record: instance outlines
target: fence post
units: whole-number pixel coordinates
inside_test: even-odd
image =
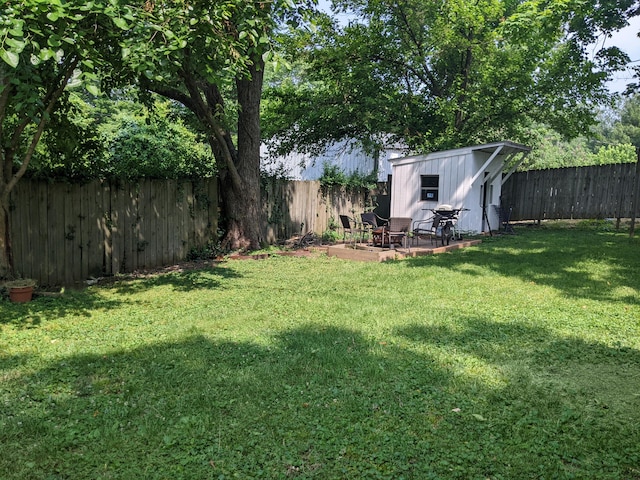
[[[631,223],[629,232],[629,236],[633,239],[635,232],[636,211],[638,203],[638,195],[640,195],[639,189],[640,185],[640,182],[638,178],[640,171],[639,165],[640,163],[640,147],[636,147],[636,151],[637,157],[634,176],[633,181],[632,193],[631,212]]]

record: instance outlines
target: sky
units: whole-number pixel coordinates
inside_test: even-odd
[[[633,66],[640,66],[640,39],[637,35],[640,30],[640,18],[636,17],[632,19],[630,26],[618,32],[610,39],[606,39],[605,46],[617,46],[628,54],[631,60]],[[609,83],[609,88],[611,92],[621,93],[625,88],[627,83],[633,81],[632,76],[633,72],[629,71],[616,74],[616,80]]]

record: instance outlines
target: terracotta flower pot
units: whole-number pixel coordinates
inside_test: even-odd
[[[9,296],[11,301],[15,303],[23,303],[31,301],[34,288],[33,286],[24,286],[20,287],[11,287],[9,290]]]

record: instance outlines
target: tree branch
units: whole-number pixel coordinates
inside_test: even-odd
[[[28,148],[23,158],[21,166],[8,183],[6,188],[8,193],[12,190],[26,171],[32,157],[43,133],[46,125],[55,106],[65,89],[76,67],[79,62],[79,58],[73,58],[63,71],[61,80],[56,88],[52,89],[45,95],[46,105]]]
[[[230,176],[235,189],[240,192],[242,185],[242,180],[237,170],[234,160],[232,150],[230,150],[226,140],[226,133],[214,116],[211,109],[215,109],[216,105],[208,105],[203,99],[199,88],[193,76],[187,71],[183,69],[180,73],[182,78],[196,109],[195,113],[209,126],[221,151],[222,159]]]
[[[408,34],[411,41],[415,47],[417,54],[424,58],[423,45],[410,25],[408,17],[401,5],[397,5],[400,18]],[[413,69],[415,75],[425,83],[429,85],[434,95],[438,97],[442,95],[442,90],[438,85],[436,79],[431,70],[427,65],[423,65],[424,73],[425,76],[417,72],[417,69]]]

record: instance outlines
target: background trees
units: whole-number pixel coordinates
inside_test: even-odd
[[[639,13],[633,1],[575,2],[509,2],[501,0],[432,2],[420,0],[387,1],[337,0],[334,4],[338,10],[351,13],[351,21],[345,26],[325,17],[317,37],[304,37],[292,45],[305,54],[292,77],[276,83],[268,89],[268,133],[278,138],[277,145],[281,152],[299,149],[346,137],[377,143],[401,140],[412,150],[433,150],[507,138],[527,143],[531,124],[545,124],[567,137],[586,133],[594,122],[596,106],[610,99],[604,83],[612,72],[626,64],[628,58],[617,48],[600,49],[594,56],[588,48],[598,36],[620,28],[629,17]]]
[[[536,147],[528,157],[523,169],[538,169],[576,166],[599,165],[618,163],[631,163],[637,161],[636,148],[640,146],[640,96],[632,95],[615,102],[614,107],[603,107],[596,117],[597,122],[586,135],[570,139],[565,138],[557,132],[544,125],[533,126],[530,131],[532,144]]]
[[[55,112],[35,152],[27,174],[33,177],[48,178],[60,178],[82,181],[91,179],[186,178],[202,178],[216,176],[215,160],[205,139],[192,124],[192,114],[180,105],[157,96],[144,103],[139,101],[134,90],[119,90],[109,98],[97,97],[78,91],[71,91],[66,105]]]

